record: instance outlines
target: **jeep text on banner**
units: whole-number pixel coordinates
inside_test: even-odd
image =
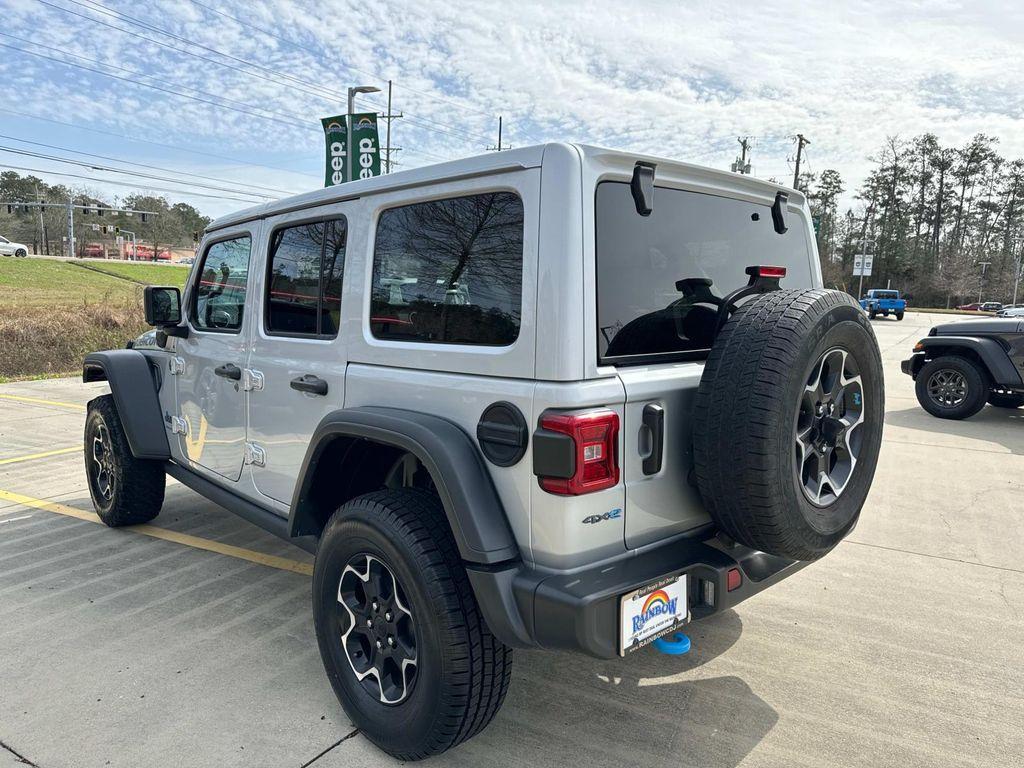
[[[322,119],[326,142],[326,160],[325,187],[337,185],[346,181],[348,142],[348,134],[345,115]]]
[[[349,149],[351,160],[351,180],[364,179],[379,176],[381,172],[377,118],[376,113],[361,113],[351,115],[351,122],[350,145]]]

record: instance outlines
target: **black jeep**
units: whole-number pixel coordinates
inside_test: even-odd
[[[963,419],[978,413],[986,403],[1003,408],[1017,408],[1024,405],[1024,318],[1000,318],[962,321],[935,326],[914,346],[914,354],[902,363],[902,371],[915,379],[917,397],[923,408],[934,416],[950,419]]]

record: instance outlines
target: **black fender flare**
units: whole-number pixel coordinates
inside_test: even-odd
[[[108,381],[133,457],[140,459],[169,460],[170,455],[169,445],[157,394],[157,383],[154,372],[146,356],[140,351],[128,349],[89,353],[83,361],[83,382]]]
[[[943,348],[968,349],[975,353],[985,365],[994,384],[1015,387],[1021,387],[1024,383],[1004,348],[994,339],[982,337],[954,336],[928,336],[919,342],[926,352],[933,352]]]
[[[288,534],[293,537],[317,533],[315,501],[310,497],[314,479],[318,471],[331,471],[318,465],[328,446],[336,439],[355,438],[396,447],[416,456],[433,478],[462,559],[470,563],[491,565],[519,558],[519,550],[480,451],[466,432],[452,422],[436,416],[397,408],[366,406],[334,411],[323,418],[314,433],[306,453],[292,500]]]

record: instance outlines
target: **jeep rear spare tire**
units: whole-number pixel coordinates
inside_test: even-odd
[[[710,352],[696,397],[693,440],[696,480],[706,508],[723,533],[740,544],[775,555],[800,560],[816,560],[836,545],[854,527],[871,485],[879,453],[884,411],[883,377],[877,341],[858,304],[846,293],[817,289],[770,292],[744,303],[725,324]]]

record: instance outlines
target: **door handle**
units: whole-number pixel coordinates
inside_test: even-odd
[[[214,369],[215,375],[237,381],[241,379],[242,372],[239,367],[231,363],[227,363],[217,367]]]
[[[327,394],[328,390],[328,382],[320,378],[313,374],[306,374],[291,380],[290,387],[295,390],[322,396]]]
[[[650,403],[644,407],[642,414],[642,427],[645,431],[649,431],[650,439],[650,453],[643,457],[642,468],[644,475],[653,475],[658,473],[661,469],[663,461],[664,435],[664,409],[661,405]]]

